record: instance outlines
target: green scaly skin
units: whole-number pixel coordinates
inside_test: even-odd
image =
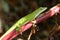
[[[29,22],[30,21],[34,20],[41,13],[47,9],[47,7],[41,7],[36,10],[35,11],[27,15],[25,17],[23,17],[17,21],[0,39],[0,40],[2,40],[2,38],[4,38],[4,36],[6,36],[6,35],[18,27],[19,27],[20,29],[19,29],[20,30],[21,28],[20,28],[23,25]],[[18,29],[17,30],[18,30]]]

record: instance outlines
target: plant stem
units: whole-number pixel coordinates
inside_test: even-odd
[[[18,35],[32,27],[33,23],[31,21],[30,23],[26,23],[28,24],[22,26],[22,30],[20,30],[19,32],[15,32],[17,31],[15,30],[12,31],[1,39],[0,40],[11,40]],[[50,17],[52,17],[52,16],[60,11],[60,4],[57,5],[52,8],[47,12],[43,13],[45,14],[41,16],[35,20],[37,22],[35,23],[39,23],[43,21],[44,21]]]

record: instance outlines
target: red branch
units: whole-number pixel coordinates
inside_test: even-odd
[[[53,17],[52,16],[60,11],[60,5],[58,4],[59,5],[55,6],[49,10],[50,11],[43,13],[45,14],[40,17],[36,19],[37,23],[41,22],[49,18],[49,17]]]
[[[22,26],[22,30],[18,32],[15,30],[14,30],[5,36],[2,40],[11,40],[18,35],[27,30],[32,26],[32,23],[31,22],[27,24]]]
[[[49,18],[49,17],[53,17],[52,16],[60,11],[60,4],[56,5],[58,6],[55,6],[49,10],[50,11],[43,13],[45,14],[40,17],[36,19],[36,23],[39,23]],[[22,26],[22,30],[18,32],[15,30],[14,30],[5,36],[2,40],[11,40],[23,32],[27,30],[32,27],[33,23],[31,21],[30,23],[26,23],[28,24]]]

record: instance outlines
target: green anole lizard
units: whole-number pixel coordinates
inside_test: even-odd
[[[23,25],[29,22],[30,21],[34,20],[37,16],[47,9],[47,7],[41,7],[39,8],[33,12],[29,14],[24,17],[23,17],[16,22],[4,35],[0,38],[0,40],[9,33],[15,29],[17,29],[18,26],[19,28]]]

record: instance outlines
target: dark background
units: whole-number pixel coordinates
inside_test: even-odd
[[[3,33],[2,31],[0,34],[1,35],[7,31],[17,20],[26,15],[30,13],[40,7],[48,7],[48,9],[47,10],[56,5],[60,3],[60,0],[0,0],[0,17],[2,21],[2,29]],[[55,31],[56,27],[58,27],[60,25],[60,21],[57,19],[60,19],[59,16],[60,18],[60,14],[56,15],[58,16],[55,15],[47,20],[41,23],[37,24],[36,30],[37,30],[39,31],[35,31],[37,32],[31,36],[31,40],[60,40],[59,39],[60,36],[59,31]],[[13,39],[14,40],[16,40],[20,39],[27,40],[29,34],[31,30],[30,28],[29,30],[28,30],[21,35],[20,35]],[[57,26],[57,24],[58,24],[58,25]],[[51,31],[51,29],[52,29],[52,30]],[[5,31],[3,31],[3,30],[4,30]],[[51,34],[52,34],[52,35],[51,36]],[[58,34],[59,34],[59,35],[58,36]],[[55,37],[55,35],[56,35],[56,36]],[[52,38],[53,39],[51,39],[51,38]]]

